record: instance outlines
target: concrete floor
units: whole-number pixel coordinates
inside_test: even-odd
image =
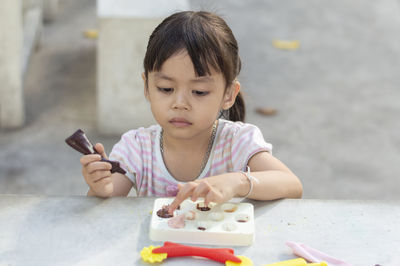
[[[227,20],[239,42],[243,68],[240,78],[245,94],[248,110],[247,121],[258,125],[262,130],[266,140],[274,144],[274,155],[288,165],[303,181],[305,198],[370,199],[400,199],[400,118],[400,91],[397,86],[400,82],[400,9],[398,0],[364,1],[360,0],[348,1],[291,0],[275,1],[209,1],[193,1],[192,5],[196,8],[202,7],[219,13]],[[64,139],[78,128],[84,129],[92,142],[103,142],[108,152],[120,136],[108,137],[99,135],[96,130],[95,111],[96,41],[83,37],[84,29],[96,28],[95,0],[68,1],[60,0],[60,14],[53,23],[45,25],[39,49],[33,56],[25,83],[25,95],[27,122],[25,127],[11,131],[0,130],[0,193],[8,193],[60,195],[81,195],[86,193],[87,187],[80,173],[79,155],[64,144]],[[284,51],[272,47],[272,39],[300,40],[300,48],[295,51]],[[260,116],[253,111],[257,107],[270,107],[278,109],[276,116]]]

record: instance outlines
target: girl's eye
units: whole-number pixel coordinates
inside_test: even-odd
[[[169,93],[173,91],[173,88],[163,88],[157,87],[158,90],[164,93]]]
[[[210,92],[206,91],[202,91],[194,90],[193,93],[198,96],[204,96],[208,94]]]

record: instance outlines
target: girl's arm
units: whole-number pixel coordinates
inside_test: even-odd
[[[261,200],[272,200],[282,198],[301,198],[303,190],[301,182],[294,173],[279,160],[267,152],[261,152],[256,154],[249,160],[248,165],[250,167],[252,176],[258,179],[258,183],[253,181],[253,189],[251,193],[248,197],[252,199]],[[250,186],[249,179],[239,172],[241,181],[236,192],[237,196],[244,196],[249,192]]]
[[[284,164],[267,152],[261,152],[256,154],[249,160],[248,165],[251,170],[250,174],[258,180],[258,182],[253,182],[253,188],[251,194],[247,196],[252,199],[261,200],[272,200],[282,198],[301,198],[303,189],[301,182]],[[242,172],[233,172],[201,179],[193,182],[189,182],[180,187],[179,191],[175,199],[170,206],[169,211],[173,212],[182,201],[189,197],[194,201],[199,197],[204,197],[205,203],[214,202],[218,203],[225,202],[234,197],[242,197],[248,194],[250,187],[249,179]]]

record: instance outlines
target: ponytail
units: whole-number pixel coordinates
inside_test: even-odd
[[[234,121],[234,122],[239,121],[244,122],[245,118],[245,104],[244,99],[241,93],[242,92],[239,92],[233,105],[229,110],[229,120]]]
[[[245,104],[244,99],[241,93],[242,92],[239,92],[235,100],[235,102],[231,108],[223,111],[220,117],[222,117],[231,121],[235,122],[237,121],[244,122],[245,118]]]

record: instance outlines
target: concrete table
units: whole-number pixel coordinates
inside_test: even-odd
[[[161,242],[154,242],[149,239],[149,225],[154,198],[119,198],[105,199],[82,197],[60,197],[9,195],[0,195],[0,265],[148,265],[141,260],[139,252],[142,248],[151,245],[161,245]],[[301,242],[356,265],[397,265],[400,260],[400,202],[314,200],[280,200],[272,202],[252,202],[255,207],[255,215],[256,237],[253,245],[246,247],[233,247],[236,255],[243,255],[252,259],[255,266],[295,258],[285,243],[289,240]],[[212,261],[189,257],[165,259],[163,265],[222,265]]]

